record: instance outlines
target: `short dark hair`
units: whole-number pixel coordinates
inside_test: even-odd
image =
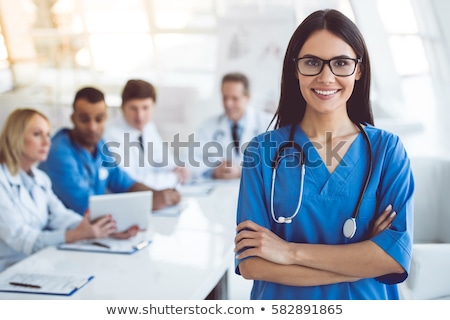
[[[327,30],[340,38],[348,44],[355,52],[358,58],[362,59],[361,66],[361,79],[356,81],[353,93],[347,102],[347,112],[350,118],[353,122],[374,124],[373,116],[369,97],[371,76],[369,54],[363,37],[357,26],[348,18],[343,14],[336,10],[328,9],[316,11],[309,15],[298,27],[293,34],[289,42],[284,59],[281,82],[281,90],[278,108],[274,118],[276,121],[276,127],[282,127],[289,124],[298,123],[302,120],[306,109],[306,102],[300,91],[298,80],[296,77],[296,65],[293,60],[299,53],[304,44],[312,33],[321,30]]]
[[[93,87],[85,87],[79,90],[78,90],[75,96],[73,103],[73,109],[75,109],[75,104],[77,100],[79,100],[83,99],[89,102],[90,103],[97,103],[105,100],[104,93],[99,90]]]
[[[134,99],[144,99],[151,98],[156,103],[157,96],[155,87],[150,83],[146,81],[138,79],[132,79],[128,80],[122,92],[122,106],[128,101]]]
[[[231,73],[225,74],[222,79],[222,87],[225,82],[239,82],[243,84],[244,88],[244,94],[247,96],[249,96],[250,90],[249,80],[248,80],[247,76],[242,73],[238,72],[233,72]]]

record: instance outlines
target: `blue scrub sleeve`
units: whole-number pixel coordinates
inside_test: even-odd
[[[410,165],[410,161],[402,144],[398,137],[392,136],[390,144],[392,146],[387,150],[382,170],[383,170],[382,180],[380,181],[379,196],[379,210],[383,210],[388,204],[392,204],[394,210],[397,214],[390,228],[382,232],[371,239],[402,266],[406,271],[402,274],[389,274],[377,278],[377,280],[383,283],[390,284],[400,283],[406,279],[408,275],[410,267],[412,249],[413,229],[413,205],[414,181]]]
[[[248,145],[244,153],[244,160],[241,176],[237,210],[237,224],[246,220],[250,220],[263,227],[270,228],[270,223],[267,212],[269,212],[265,204],[264,185],[262,170],[263,161],[262,154],[263,149],[260,147],[260,143],[254,138]],[[235,266],[236,264],[235,273],[240,274],[238,265],[243,260],[235,259]]]
[[[115,193],[121,193],[126,192],[137,182],[129,176],[121,167],[117,166],[109,169],[109,174],[108,189]]]
[[[52,182],[52,187],[54,192],[67,208],[70,208],[82,216],[88,208],[88,198],[93,192],[89,177],[82,175],[83,171],[79,169],[78,164],[76,160],[77,156],[71,148],[61,144],[51,147],[47,160],[38,167],[48,174]]]

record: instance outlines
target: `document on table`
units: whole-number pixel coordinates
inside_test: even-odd
[[[110,238],[106,238],[91,240],[84,240],[73,243],[66,243],[58,245],[57,248],[63,250],[84,251],[99,252],[108,253],[127,254],[131,254],[143,249],[148,246],[151,242],[151,237],[149,233],[150,232],[142,231],[134,237],[126,240],[120,239]]]
[[[0,279],[0,291],[7,292],[42,294],[61,295],[69,296],[81,288],[95,277],[91,276],[54,275],[31,273],[16,273],[11,276]]]

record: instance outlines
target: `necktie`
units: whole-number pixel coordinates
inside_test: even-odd
[[[143,140],[142,135],[139,135],[138,140],[139,145],[142,151],[143,149],[144,151]]]
[[[234,146],[235,152],[238,153],[239,153],[239,142],[238,129],[238,125],[237,123],[233,123],[232,128],[232,138]]]

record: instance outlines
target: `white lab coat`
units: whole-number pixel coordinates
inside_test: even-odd
[[[36,168],[32,169],[34,179],[21,170],[17,175],[12,176],[6,165],[1,163],[0,168],[0,272],[8,266],[47,246],[60,244],[65,242],[65,231],[75,227],[81,222],[82,217],[73,211],[66,208],[53,192],[50,180],[44,172]]]
[[[240,165],[243,158],[243,153],[247,144],[256,136],[267,131],[269,125],[273,117],[273,115],[263,111],[249,107],[243,117],[239,122],[240,130],[240,147],[238,155],[234,152],[233,147],[231,128],[231,122],[228,118],[225,113],[207,119],[195,134],[195,141],[200,143],[200,147],[195,147],[194,155],[195,163],[190,163],[191,169],[195,176],[199,176],[214,168],[213,162],[219,163],[223,161],[231,161]],[[269,129],[273,129],[273,123]],[[199,167],[196,163],[200,163]]]
[[[124,169],[133,179],[146,185],[156,190],[172,188],[177,184],[178,178],[173,172],[175,165],[172,152],[168,143],[163,141],[154,123],[150,122],[145,126],[142,133],[144,150],[142,152],[138,146],[138,138],[141,133],[140,131],[130,126],[122,116],[107,125],[104,135],[104,141],[108,144],[108,148],[118,165]]]

